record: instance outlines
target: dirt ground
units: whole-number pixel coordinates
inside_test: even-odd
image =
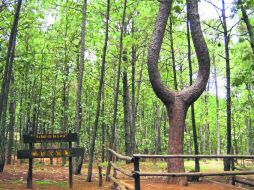
[[[34,189],[43,190],[63,190],[68,189],[68,166],[62,167],[60,162],[51,166],[46,162],[45,164],[39,163],[39,160],[34,162],[33,173],[33,184]],[[148,178],[150,179],[143,178],[141,182],[141,189],[144,190],[208,190],[225,190],[244,189],[242,188],[238,188],[228,185],[221,183],[215,183],[210,181],[206,179],[201,182],[197,183],[189,183],[189,185],[185,187],[181,187],[167,184],[166,182],[161,179],[157,178]],[[0,176],[0,190],[10,189],[25,190],[26,188],[26,181],[28,166],[27,162],[20,165],[17,161],[15,164],[10,165],[6,166],[4,172]],[[87,169],[85,163],[83,170],[82,169],[83,174],[79,176],[74,175],[74,180],[73,182],[74,186],[73,190],[111,190],[112,183],[105,182],[105,170],[103,170],[103,177],[104,179],[102,188],[98,186],[98,171],[96,166],[94,166],[93,177],[93,182],[85,182]],[[133,181],[123,179],[124,182],[133,185]],[[152,169],[148,165],[148,169]],[[129,171],[131,171],[131,167]]]

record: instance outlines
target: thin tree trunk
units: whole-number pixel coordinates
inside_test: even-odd
[[[231,90],[230,83],[231,85],[230,78],[230,68],[229,49],[229,38],[228,34],[226,18],[225,11],[225,4],[224,0],[222,0],[222,16],[224,40],[225,51],[226,67],[226,95],[227,113],[227,154],[231,154],[232,145],[231,140],[232,139],[231,136]],[[225,159],[224,168],[225,171],[229,171],[230,169],[230,161],[229,159]]]
[[[76,103],[76,133],[78,134],[79,138],[78,142],[76,143],[76,147],[79,147],[80,143],[80,131],[82,123],[82,101],[81,103],[82,96],[83,78],[84,68],[85,50],[86,24],[87,3],[87,0],[84,0],[84,2],[82,12],[82,17],[81,36],[81,42],[80,57],[78,67],[78,85]],[[82,168],[82,164],[78,164],[84,160],[76,157],[74,161],[74,168],[75,174],[80,174],[81,170],[82,169],[77,166],[81,166]]]
[[[10,117],[9,130],[9,136],[8,149],[7,160],[7,164],[11,164],[12,148],[13,148],[14,138],[15,122],[15,115],[16,107],[16,103],[14,95],[14,77],[12,73],[11,79],[10,96],[11,101],[10,99],[9,113]]]
[[[132,133],[131,132],[131,121],[130,116],[131,118],[130,98],[129,94],[128,77],[126,69],[123,73],[123,99],[124,117],[124,123],[125,141],[125,154],[129,156],[131,156],[132,152],[132,140],[133,136],[130,136],[134,134]]]
[[[178,90],[177,81],[176,67],[175,54],[174,46],[173,37],[173,26],[172,13],[170,16],[170,26],[169,24],[170,28],[169,34],[170,36],[170,43],[171,51],[172,65],[173,69],[174,83],[174,89],[177,90]]]
[[[93,130],[92,138],[89,155],[89,156],[88,175],[86,180],[88,181],[86,182],[91,182],[92,180],[92,171],[94,155],[95,144],[97,135],[97,131],[99,122],[100,112],[101,99],[104,81],[105,73],[106,57],[107,53],[108,37],[109,22],[110,4],[110,0],[107,0],[106,21],[105,30],[105,38],[103,50],[102,60],[102,64],[101,68],[99,88],[97,98],[97,106],[95,120]]]
[[[6,118],[7,106],[9,90],[11,77],[12,70],[15,53],[16,41],[16,39],[18,31],[18,23],[20,14],[20,10],[22,2],[22,0],[18,0],[13,23],[10,36],[9,38],[7,55],[5,69],[2,84],[2,86],[0,98],[0,131],[0,160],[0,173],[3,172],[5,161],[5,144],[6,122]]]
[[[112,125],[111,130],[111,135],[112,135],[110,143],[110,148],[114,149],[115,145],[115,135],[116,125],[118,106],[118,95],[120,83],[121,66],[122,60],[123,46],[123,42],[124,28],[125,24],[126,10],[127,0],[124,0],[123,13],[121,25],[120,38],[119,52],[118,63],[118,67],[116,83],[116,88],[114,92],[114,109]],[[111,168],[110,163],[107,168],[106,176],[106,180],[109,181],[109,176]],[[109,156],[108,160],[111,161],[112,159],[112,154],[109,154]]]
[[[135,153],[136,143],[135,136],[136,138],[136,109],[135,84],[136,65],[137,57],[136,52],[137,54],[137,49],[135,45],[133,45],[132,48],[132,59],[131,63],[132,67],[132,78],[131,76],[132,81],[131,86],[132,84],[132,92],[131,109],[131,118],[130,116],[131,121],[130,136],[131,148],[131,152],[132,154]],[[132,33],[134,39],[135,29],[134,22],[134,18],[132,18]]]
[[[194,149],[195,154],[198,155],[199,153],[198,144],[198,140],[196,128],[195,113],[195,111],[194,102],[191,106],[191,113],[192,129],[193,133]],[[188,16],[187,17],[187,32],[188,50],[188,54],[189,72],[189,82],[191,86],[193,84],[193,80],[192,75],[193,75],[192,68],[191,51],[190,34],[189,24],[189,20]],[[200,171],[200,167],[199,160],[198,158],[195,158],[195,171],[198,172]],[[187,15],[188,15],[188,7],[187,9]],[[198,181],[198,178],[197,179]]]
[[[213,54],[212,59],[214,66],[214,77],[215,85],[216,101],[216,120],[217,136],[217,151],[216,149],[217,155],[220,155],[221,151],[220,129],[219,111],[219,103],[218,90],[217,73],[217,69],[215,61],[215,55],[213,51]]]

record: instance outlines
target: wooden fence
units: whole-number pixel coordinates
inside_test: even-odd
[[[201,177],[206,176],[232,176],[232,183],[234,186],[236,182],[241,183],[246,182],[239,179],[240,178],[235,178],[235,176],[240,175],[249,175],[254,174],[254,171],[233,171],[211,172],[194,172],[172,173],[162,173],[144,172],[140,172],[140,170],[139,163],[140,159],[155,158],[159,159],[182,158],[188,159],[193,158],[205,158],[212,159],[210,158],[216,159],[221,158],[226,159],[230,159],[234,170],[234,159],[254,159],[254,155],[153,155],[135,154],[131,157],[127,156],[124,156],[118,153],[111,149],[108,149],[109,153],[111,154],[120,160],[123,160],[127,162],[125,163],[133,163],[134,165],[134,171],[132,172],[128,172],[118,167],[110,160],[109,163],[112,167],[114,171],[114,172],[113,176],[109,174],[109,178],[114,182],[114,186],[119,186],[121,190],[125,190],[128,189],[133,190],[132,185],[131,187],[117,179],[117,172],[119,172],[126,176],[127,176],[134,179],[135,190],[139,190],[141,189],[140,178],[142,176],[163,176],[178,177],[197,176]],[[252,185],[249,182],[248,185]]]

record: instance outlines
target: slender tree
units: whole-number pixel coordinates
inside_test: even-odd
[[[114,148],[115,146],[115,134],[117,117],[118,105],[118,95],[120,83],[121,65],[122,61],[123,47],[123,40],[124,32],[125,20],[126,14],[127,0],[124,0],[123,12],[121,26],[119,48],[118,66],[116,84],[116,88],[114,91],[114,105],[113,118],[111,130],[111,135],[110,148]],[[109,181],[109,176],[111,168],[110,163],[107,168],[106,176],[106,180]],[[112,154],[109,154],[109,156],[108,160],[111,161],[112,159]]]
[[[107,0],[106,20],[105,27],[105,38],[103,50],[102,61],[101,71],[100,76],[100,80],[98,93],[97,98],[97,106],[95,120],[93,130],[91,146],[90,145],[89,159],[88,172],[87,181],[90,182],[92,181],[92,170],[94,155],[95,143],[97,135],[98,126],[99,122],[100,112],[101,101],[103,88],[105,73],[106,58],[107,52],[108,42],[109,24],[110,6],[110,0]]]
[[[79,136],[80,132],[80,131],[82,123],[82,101],[81,103],[82,96],[83,78],[84,68],[85,50],[85,41],[86,27],[86,23],[87,5],[87,0],[84,0],[83,4],[82,15],[81,35],[81,43],[80,56],[78,68],[78,86],[77,90],[76,107],[76,131]],[[75,161],[75,174],[80,174],[81,168],[77,166],[82,166],[82,160],[84,159],[80,159],[81,163],[80,165],[79,162],[79,158],[76,158]],[[78,148],[79,146],[80,142],[78,141],[76,145]]]
[[[148,55],[148,68],[150,81],[155,93],[165,105],[167,109],[170,127],[169,132],[169,146],[168,150],[169,154],[183,154],[183,138],[186,115],[189,106],[195,101],[196,101],[205,89],[209,77],[210,67],[210,59],[208,49],[205,42],[202,31],[198,11],[198,0],[188,0],[187,4],[189,12],[190,27],[193,41],[198,60],[199,68],[198,75],[195,83],[188,88],[178,92],[171,91],[163,84],[161,78],[158,68],[158,64],[159,55],[166,27],[172,4],[172,1],[161,1],[160,6],[151,40]],[[171,172],[180,172],[184,171],[184,164],[183,159],[168,159],[168,170]],[[183,177],[172,177],[168,179],[170,183],[176,183],[186,185],[187,183],[187,178]]]
[[[6,59],[6,63],[4,73],[0,98],[0,149],[0,173],[3,172],[5,161],[5,147],[6,119],[7,104],[10,85],[13,63],[15,55],[16,39],[18,31],[18,24],[19,20],[22,1],[23,0],[18,0],[17,5],[14,16],[14,18],[12,26],[8,44],[8,47]]]
[[[193,83],[193,71],[192,67],[191,52],[191,42],[189,20],[188,11],[189,13],[188,7],[187,10],[187,33],[188,51],[188,55],[189,73],[189,82],[191,86]],[[192,104],[191,105],[191,115],[192,129],[193,133],[194,149],[195,154],[197,155],[199,154],[198,141],[196,126],[195,109],[194,103]],[[195,171],[198,172],[200,171],[200,167],[199,160],[198,158],[195,158]]]

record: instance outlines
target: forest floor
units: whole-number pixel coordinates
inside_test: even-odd
[[[34,189],[43,190],[61,190],[68,189],[68,164],[64,167],[61,166],[61,162],[55,163],[52,167],[49,164],[47,159],[43,165],[38,159],[34,162],[33,173],[33,179]],[[195,183],[189,183],[189,185],[185,187],[181,187],[167,184],[163,178],[148,178],[142,177],[141,186],[143,190],[191,190],[223,190],[246,189],[242,187],[234,187],[230,185],[227,185],[228,179],[224,177],[217,177],[209,178],[211,177],[202,178],[201,182]],[[26,180],[28,167],[28,163],[26,162],[20,165],[19,161],[14,163],[14,164],[6,166],[4,172],[0,176],[0,190],[10,189],[25,190],[26,188]],[[105,166],[103,169],[103,186],[101,187],[98,186],[98,170],[96,164],[94,167],[93,174],[93,182],[86,182],[87,163],[85,163],[82,170],[83,174],[78,176],[74,175],[74,190],[110,190],[112,186],[112,183],[105,182]],[[141,171],[146,172],[166,172],[166,163],[160,161],[156,162],[150,161],[140,163]],[[205,162],[200,162],[201,167],[201,171],[205,172],[210,171],[222,171],[223,167],[223,163],[220,161],[207,161]],[[127,165],[123,162],[118,162],[117,165],[127,171],[132,171],[133,164]],[[186,170],[188,171],[192,170],[194,166],[193,161],[185,161]],[[119,176],[124,182],[133,185],[133,181],[127,179],[120,175]]]

